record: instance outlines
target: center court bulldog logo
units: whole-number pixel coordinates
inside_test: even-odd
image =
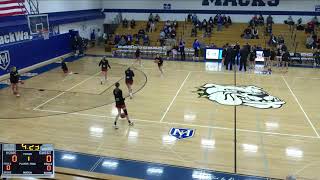
[[[233,106],[233,105],[237,106],[241,105],[253,107],[261,109],[267,109],[272,108],[276,109],[281,107],[285,102],[280,99],[269,94],[259,87],[253,86],[236,86],[224,85],[210,84],[206,84],[198,88],[197,92],[199,97],[203,97],[216,102],[220,104],[225,105]]]

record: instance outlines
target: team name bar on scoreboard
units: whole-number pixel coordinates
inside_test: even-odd
[[[52,144],[2,144],[2,149],[0,144],[1,160],[0,158],[1,166],[1,178],[24,177],[33,177],[54,178],[54,148]]]

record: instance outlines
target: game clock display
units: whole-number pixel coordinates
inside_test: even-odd
[[[2,144],[2,171],[1,178],[20,177],[48,177],[46,178],[54,177],[54,149],[52,144]]]

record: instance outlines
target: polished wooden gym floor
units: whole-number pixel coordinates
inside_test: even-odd
[[[134,89],[135,93],[133,99],[125,98],[130,117],[136,124],[130,128],[125,120],[119,120],[119,130],[114,130],[112,126],[116,112],[113,102],[112,90],[114,82],[120,80],[122,90],[127,95],[127,89],[123,81],[124,71],[134,61],[129,59],[109,59],[112,69],[108,72],[109,76],[108,81],[104,84],[100,84],[100,69],[97,65],[101,57],[92,57],[86,56],[81,59],[67,64],[73,73],[64,77],[59,67],[27,80],[20,88],[21,94],[20,99],[13,96],[9,88],[0,90],[0,100],[1,104],[0,115],[0,142],[21,143],[53,143],[57,149],[67,150],[114,157],[155,162],[182,166],[202,168],[228,172],[234,172],[234,107],[219,104],[204,98],[200,98],[196,91],[198,87],[208,83],[223,85],[234,85],[234,76],[233,72],[222,70],[213,63],[184,62],[164,61],[164,77],[161,76],[155,63],[150,60],[143,60],[143,68],[135,64],[133,69],[136,74],[134,81]],[[263,75],[250,72],[237,72],[237,85],[241,86],[250,85],[260,87],[271,95],[277,97],[286,102],[280,109],[261,109],[248,106],[237,106],[237,172],[243,174],[264,176],[278,178],[284,178],[288,175],[295,175],[303,179],[320,179],[320,69],[298,68],[291,68],[286,72],[275,68],[273,75]],[[194,137],[182,140],[177,140],[168,135],[170,128],[190,128],[196,130]]]

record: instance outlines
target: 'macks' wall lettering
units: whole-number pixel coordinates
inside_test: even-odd
[[[209,6],[210,4],[210,2],[216,6],[268,6],[275,7],[279,5],[280,1],[281,0],[203,0],[202,2],[202,6]]]

